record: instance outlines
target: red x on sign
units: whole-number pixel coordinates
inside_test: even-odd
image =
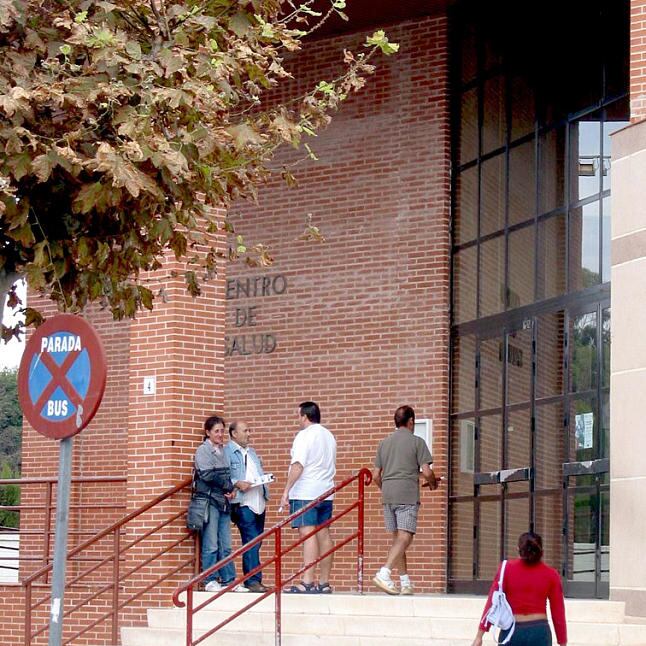
[[[50,438],[60,439],[74,435],[85,427],[97,411],[104,392],[106,379],[106,367],[105,354],[100,340],[94,329],[81,317],[73,315],[59,315],[47,320],[29,339],[21,363],[18,380],[20,401],[25,416],[34,429]]]

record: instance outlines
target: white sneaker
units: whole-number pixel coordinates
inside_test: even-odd
[[[205,586],[205,591],[210,592],[218,592],[223,589],[222,588],[221,584],[217,581],[209,581]]]
[[[373,583],[382,590],[387,593],[391,595],[398,595],[399,591],[392,580],[381,577],[379,571],[373,579]]]
[[[241,593],[245,593],[250,592],[250,590],[242,584],[239,584],[230,591],[232,592]]]

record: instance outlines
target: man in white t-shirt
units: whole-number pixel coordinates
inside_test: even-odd
[[[286,508],[289,503],[290,513],[295,513],[334,487],[334,479],[336,468],[336,441],[332,433],[320,423],[321,416],[319,406],[313,402],[302,402],[299,407],[299,414],[301,429],[295,437],[291,451],[291,462],[286,486],[281,499],[281,506]],[[291,593],[332,593],[329,581],[333,558],[332,553],[320,562],[319,584],[314,583],[314,566],[305,571],[301,582],[288,587],[283,591]],[[332,517],[333,499],[332,495],[314,506],[292,522],[292,527],[297,528],[301,537],[306,535]],[[303,557],[304,565],[316,561],[320,555],[332,549],[333,543],[327,526],[303,543]]]

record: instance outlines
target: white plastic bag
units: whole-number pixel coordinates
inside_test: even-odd
[[[515,629],[515,620],[512,609],[507,600],[503,588],[503,579],[507,561],[505,560],[502,564],[498,586],[498,590],[494,591],[492,595],[492,604],[486,616],[486,621],[493,626],[498,628],[500,631],[505,630],[510,630],[504,641],[497,643],[502,644],[506,644],[510,641]]]

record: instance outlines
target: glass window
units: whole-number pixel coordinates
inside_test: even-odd
[[[501,76],[497,76],[487,79],[484,83],[484,104],[482,138],[482,154],[488,153],[505,145],[506,139],[506,118],[504,78]]]
[[[595,113],[585,120],[579,121],[570,125],[570,166],[571,170],[570,195],[571,202],[576,202],[599,193],[601,189],[601,175],[603,167],[601,156],[601,123],[599,114]]]
[[[538,247],[537,251],[538,257],[537,298],[539,300],[555,297],[565,293],[566,284],[566,223],[565,214],[561,213],[538,222]]]
[[[570,423],[569,457],[570,461],[584,461],[593,460],[598,457],[599,449],[597,445],[597,440],[599,421],[597,412],[596,397],[592,396],[571,398],[570,404],[569,425]],[[594,476],[585,476],[579,478],[580,484],[588,484]]]
[[[502,342],[501,337],[493,337],[495,338],[481,340],[480,345],[480,410],[502,407],[503,403],[502,397],[503,375],[503,360],[500,346]]]
[[[506,309],[513,309],[534,302],[535,277],[534,248],[535,228],[532,224],[509,234],[509,267]]]
[[[570,291],[578,291],[599,284],[600,280],[599,254],[600,236],[600,215],[599,202],[595,202],[570,210],[569,248],[570,252],[569,260],[570,266]]]
[[[535,96],[534,91],[526,77],[516,76],[511,79],[511,140],[512,142],[534,131],[535,123]]]
[[[521,145],[510,149],[509,158],[509,225],[517,224],[533,218],[536,211],[536,181],[535,150],[534,139]]]
[[[476,42],[477,44],[476,26],[473,22],[462,24],[460,36],[461,58],[460,62],[461,70],[461,79],[463,83],[467,83],[471,81],[475,78],[477,70],[477,57]]]
[[[477,274],[477,246],[472,246],[454,253],[453,258],[453,270],[454,274],[453,295],[453,313],[456,323],[472,320],[476,318]]]
[[[533,329],[511,331],[507,336],[507,404],[513,404],[531,401],[532,358]]]
[[[570,336],[571,362],[570,368],[571,376],[571,392],[581,392],[595,389],[597,384],[597,312],[593,311],[574,317],[571,322]]]
[[[475,469],[475,419],[460,419],[452,421],[451,444],[452,467],[451,496],[472,496],[474,492],[473,476]]]
[[[566,455],[565,447],[566,435],[564,425],[564,412],[562,402],[550,404],[544,404],[536,407],[536,436],[534,461],[535,459],[535,477],[537,490],[554,489],[560,489],[562,482],[562,464]]]
[[[481,317],[498,313],[504,310],[506,297],[505,290],[505,239],[503,235],[482,243],[480,247],[480,284],[479,313]]]
[[[506,498],[505,503],[505,554],[517,554],[518,538],[522,533],[528,531],[530,521],[529,486],[529,482],[513,482],[508,484],[508,492],[516,494],[521,493],[526,494],[521,497]]]
[[[460,119],[460,132],[459,155],[460,164],[466,163],[475,159],[478,154],[478,130],[477,89],[473,88],[461,94]]]
[[[491,581],[495,574],[500,561],[501,549],[500,543],[501,513],[501,504],[499,499],[490,501],[478,501],[478,543],[479,557],[477,578]],[[498,493],[498,488],[489,487],[489,490],[482,493],[491,494]]]
[[[475,346],[475,337],[471,335],[456,336],[453,340],[453,396],[452,400],[453,408],[453,412],[460,413],[475,410],[475,371],[476,367]]]
[[[456,502],[452,504],[450,509],[451,529],[450,560],[451,578],[455,580],[473,580],[473,552],[474,504],[472,500],[467,502]]]
[[[531,466],[531,419],[530,408],[519,410],[515,410],[508,413],[507,432],[507,456],[505,468],[522,468]]]
[[[481,166],[481,188],[480,199],[481,203],[480,216],[480,235],[483,236],[504,229],[505,223],[505,157],[503,153],[483,162]]]
[[[542,133],[539,139],[539,213],[545,213],[563,207],[564,203],[565,157],[565,127],[558,127]]]
[[[537,317],[537,356],[536,395],[537,399],[563,394],[563,355],[564,321],[565,316],[563,311],[546,314]]]
[[[484,473],[497,471],[503,468],[502,461],[502,415],[490,415],[480,418],[478,439],[479,465],[479,471]],[[491,490],[486,493],[498,493],[495,491]]]
[[[535,499],[535,516],[534,521],[535,531],[543,538],[544,561],[547,565],[560,571],[562,558],[562,523],[563,505],[561,492],[557,494],[537,495]]]
[[[478,200],[478,169],[476,165],[461,172],[457,175],[456,182],[455,218],[454,231],[454,244],[458,245],[472,240],[476,238],[477,234]]]

